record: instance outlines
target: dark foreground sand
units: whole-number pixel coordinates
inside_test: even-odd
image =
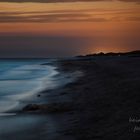
[[[29,105],[24,108],[24,112],[32,112],[45,113],[50,115],[54,123],[55,131],[47,132],[42,135],[41,140],[140,140],[140,57],[114,57],[96,57],[92,59],[83,58],[78,60],[64,60],[57,63],[60,71],[67,72],[78,71],[76,70],[82,71],[84,75],[79,80],[74,83],[68,84],[64,88],[55,90],[49,92],[45,91],[40,94],[39,97],[48,98],[50,99],[49,105]]]

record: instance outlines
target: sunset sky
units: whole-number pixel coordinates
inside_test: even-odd
[[[100,52],[121,52],[135,50],[140,50],[140,0],[0,0],[0,57],[49,57],[72,56],[82,54],[86,54]]]

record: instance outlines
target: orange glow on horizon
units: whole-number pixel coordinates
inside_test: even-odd
[[[47,35],[53,36],[57,35],[58,36],[77,36],[81,37],[82,36],[91,38],[91,42],[82,50],[79,52],[81,53],[106,51],[119,51],[119,50],[123,51],[133,49],[128,46],[127,48],[123,48],[120,44],[117,44],[117,40],[119,36],[124,36],[128,34],[134,34],[139,36],[140,30],[139,26],[140,22],[139,15],[140,10],[140,5],[135,3],[113,1],[111,2],[86,2],[52,3],[24,3],[0,2],[0,35],[9,35],[7,34],[14,35],[33,35],[35,36],[48,34]],[[93,47],[94,43],[92,39],[94,40],[96,36],[99,38],[100,42],[102,42],[102,38],[107,38],[108,40],[104,43],[98,44]],[[109,39],[114,40],[110,41]],[[106,43],[110,42],[112,43]]]

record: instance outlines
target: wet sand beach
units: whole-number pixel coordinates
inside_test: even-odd
[[[93,59],[84,59],[69,61],[64,61],[61,65],[63,70],[67,71],[75,69],[82,70],[85,75],[77,81],[77,82],[67,86],[62,93],[72,97],[73,102],[73,106],[76,108],[74,114],[76,116],[73,120],[72,118],[70,123],[74,125],[66,135],[74,135],[74,138],[78,140],[107,140],[111,139],[122,140],[126,139],[130,140],[135,139],[140,139],[140,133],[139,129],[140,124],[138,120],[139,120],[140,116],[139,111],[140,113],[139,105],[140,107],[140,72],[139,74],[140,68],[140,57],[133,58],[135,57],[108,57],[96,57]]]

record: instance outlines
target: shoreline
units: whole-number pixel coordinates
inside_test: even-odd
[[[75,71],[81,71],[85,74],[76,80],[61,87],[47,91],[45,90],[41,92],[39,98],[47,99],[50,102],[43,104],[29,104],[18,114],[23,115],[40,115],[46,116],[46,120],[43,126],[38,126],[37,132],[35,129],[36,135],[40,133],[40,140],[67,140],[105,140],[114,139],[119,140],[139,138],[139,131],[134,133],[133,128],[134,130],[136,124],[129,122],[129,118],[140,118],[139,112],[140,112],[139,105],[140,107],[139,97],[140,85],[140,73],[139,75],[140,67],[140,58],[120,57],[96,57],[93,59],[85,59],[63,60],[58,61],[55,65],[59,66],[57,70],[61,73],[72,73]],[[50,121],[46,122],[48,117]],[[34,130],[31,130],[31,136]],[[32,140],[30,137],[26,140]]]

